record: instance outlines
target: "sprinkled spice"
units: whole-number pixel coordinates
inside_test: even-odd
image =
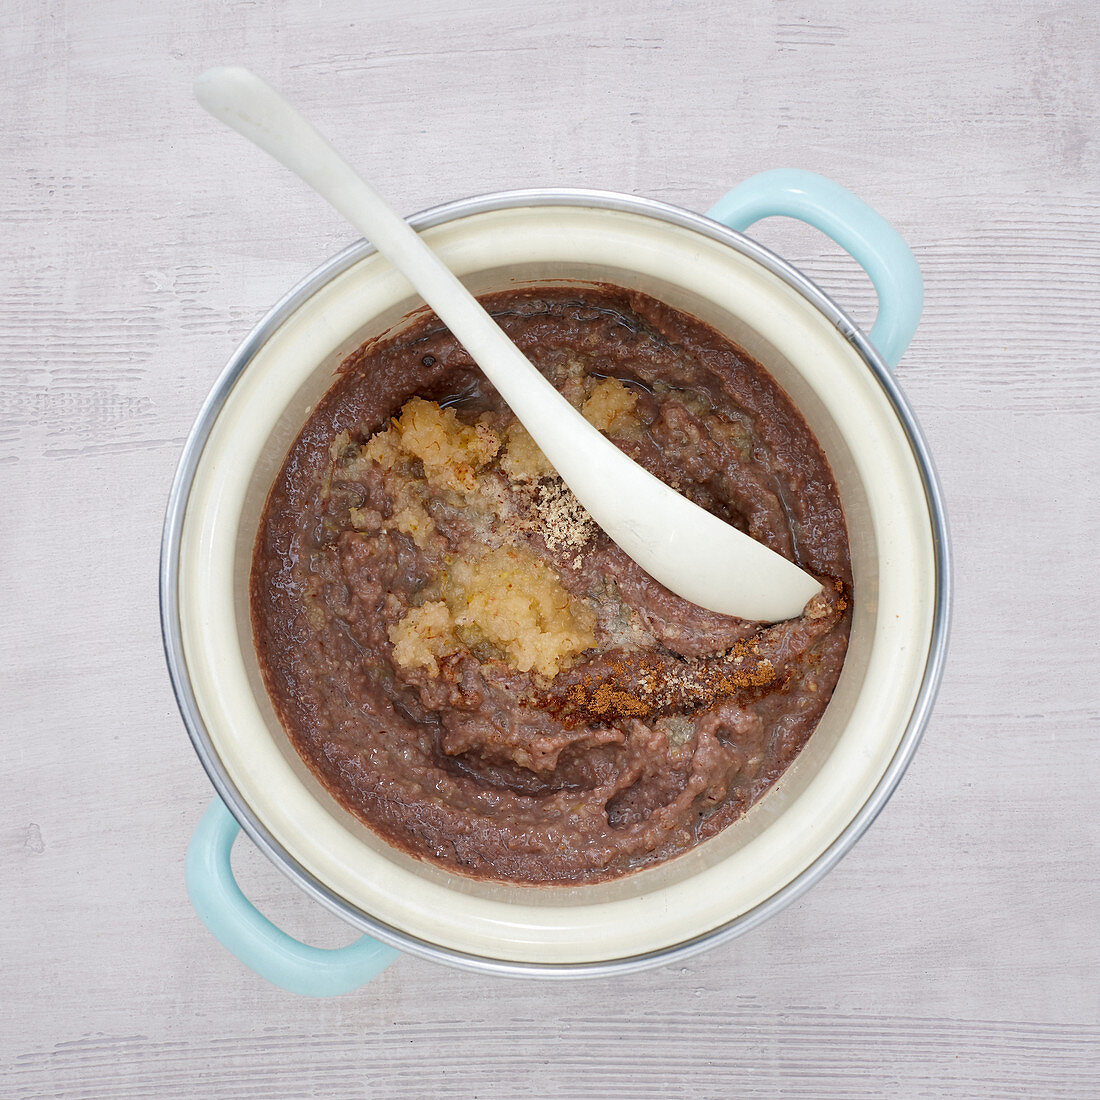
[[[537,490],[536,509],[538,526],[548,548],[552,551],[564,550],[575,553],[581,551],[596,535],[598,527],[574,495],[560,479],[555,478],[539,483]],[[581,559],[574,557],[572,563],[578,569]]]

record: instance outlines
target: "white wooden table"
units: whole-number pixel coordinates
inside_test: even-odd
[[[866,1097],[1100,1097],[1100,606],[1095,579],[1100,535],[1100,20],[1092,3],[933,1],[904,7],[868,0],[507,3],[221,3],[214,0],[7,0],[0,13],[2,263],[0,271],[0,699],[4,745],[0,813],[4,874],[0,909],[0,1095],[7,1097]],[[602,186],[704,210],[730,184],[769,166],[806,167],[840,180],[880,210],[912,244],[926,276],[926,316],[899,373],[936,454],[952,514],[958,594],[949,672],[921,751],[885,813],[835,872],[769,924],[684,966],[592,983],[538,983],[473,976],[406,956],[360,993],[318,1003],[265,986],[211,940],[190,910],[181,877],[185,843],[211,792],[176,713],[161,654],[155,593],[161,517],[176,458],[201,400],[237,342],[283,291],[349,240],[349,231],[302,187],[195,107],[189,82],[210,63],[249,63],[297,99],[406,213],[461,195],[534,185]],[[758,233],[869,323],[874,294],[853,263],[808,229],[775,223]],[[291,931],[326,946],[349,941],[349,930],[294,889],[246,844],[239,875],[262,908]]]

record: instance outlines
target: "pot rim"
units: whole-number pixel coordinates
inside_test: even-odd
[[[465,969],[521,977],[577,978],[629,972],[680,961],[752,929],[799,897],[838,863],[881,812],[911,761],[928,720],[942,679],[950,625],[952,588],[951,555],[943,497],[933,462],[915,415],[882,358],[849,316],[807,276],[760,244],[714,220],[661,201],[613,192],[575,188],[534,188],[491,193],[436,205],[407,219],[415,229],[422,230],[469,215],[525,206],[577,206],[640,214],[701,233],[752,258],[814,305],[855,349],[884,391],[909,441],[925,495],[931,529],[935,571],[935,593],[928,653],[921,683],[906,729],[885,772],[860,810],[830,845],[801,873],[762,902],[718,927],[669,947],[619,958],[579,963],[522,962],[469,953],[427,941],[378,920],[340,897],[288,854],[257,817],[233,783],[213,747],[195,699],[184,658],[178,589],[181,535],[189,494],[207,439],[230,391],[264,343],[302,304],[327,283],[376,250],[367,240],[355,241],[312,271],[269,310],[234,352],[206,398],[184,445],[167,503],[160,558],[159,597],[163,646],[175,697],[191,742],[217,793],[248,836],[276,866],[311,897],[360,930],[388,944],[424,958]]]

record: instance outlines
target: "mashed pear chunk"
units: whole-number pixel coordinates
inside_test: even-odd
[[[639,430],[640,426],[636,417],[637,395],[615,378],[604,378],[596,385],[581,407],[581,413],[592,425],[602,432],[614,435],[631,436]]]
[[[432,601],[410,610],[400,621],[389,628],[388,634],[394,649],[394,660],[402,667],[425,667],[436,677],[439,673],[439,659],[456,653],[459,647],[455,637],[455,626],[447,605],[442,601]]]
[[[413,609],[388,630],[396,662],[405,667],[422,666],[437,675],[439,659],[465,648],[470,649],[487,644],[497,650],[514,670],[552,677],[572,664],[578,655],[595,645],[596,612],[564,589],[556,573],[526,548],[508,545],[474,557],[459,557],[450,564],[442,583],[443,598]]]
[[[514,420],[505,430],[505,450],[500,462],[501,468],[509,479],[515,482],[534,481],[555,475],[555,470],[520,421]]]
[[[365,450],[367,456],[389,470],[405,455],[422,461],[426,479],[438,487],[463,492],[476,488],[476,471],[493,460],[500,448],[500,436],[485,424],[465,425],[458,420],[454,410],[419,398],[412,398],[403,407],[388,429],[373,436]]]

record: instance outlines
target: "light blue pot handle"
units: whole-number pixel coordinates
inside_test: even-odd
[[[871,280],[878,296],[879,310],[869,338],[887,364],[894,368],[916,332],[923,304],[922,280],[916,260],[906,243],[886,220],[839,184],[812,172],[790,169],[778,169],[756,174],[732,189],[707,212],[707,216],[735,230],[742,232],[754,223],[768,216],[787,216],[801,220],[824,233],[858,261]]]
[[[187,889],[194,909],[204,925],[224,947],[258,975],[282,989],[307,996],[328,997],[346,993],[365,984],[399,956],[398,950],[366,936],[343,948],[325,949],[305,945],[280,930],[255,909],[240,889],[231,870],[230,853],[241,828],[220,799],[215,796],[201,818],[187,850],[185,869]]]

